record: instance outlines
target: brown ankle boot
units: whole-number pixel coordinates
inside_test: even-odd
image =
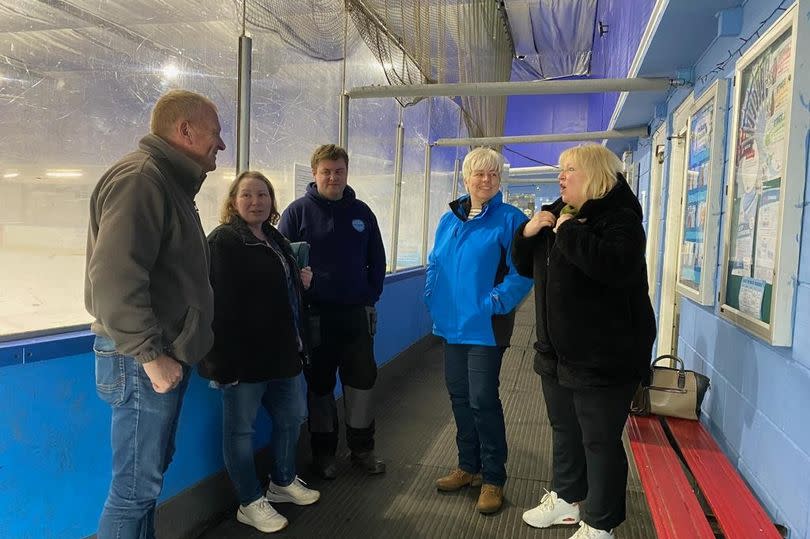
[[[454,491],[468,485],[473,486],[481,485],[481,474],[473,474],[457,468],[447,475],[437,479],[436,484],[437,489],[441,491]]]
[[[501,507],[503,503],[503,488],[493,485],[484,483],[482,486],[480,495],[477,504],[477,508],[480,513],[488,514],[497,512]]]

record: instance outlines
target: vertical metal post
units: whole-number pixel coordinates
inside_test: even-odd
[[[349,3],[345,1],[343,12],[343,48],[341,72],[341,94],[339,100],[339,122],[338,145],[348,151],[347,143],[348,145],[348,119],[349,97],[346,91],[347,53]]]
[[[340,95],[339,122],[339,126],[338,145],[347,150],[348,126],[349,98],[348,94],[344,93]]]
[[[237,138],[237,174],[249,169],[250,131],[251,82],[252,48],[252,39],[245,35],[239,36],[238,79]]]
[[[402,165],[404,150],[404,133],[403,114],[404,108],[400,106],[399,113],[399,121],[396,134],[394,182],[393,208],[392,215],[391,258],[391,273],[395,272],[397,267],[398,243],[402,181]]]
[[[461,162],[458,158],[458,149],[456,152],[456,157],[454,165],[453,179],[451,195],[451,200],[456,200],[458,197],[458,179]],[[459,112],[457,132],[458,136],[461,136],[461,129],[463,121],[463,110],[459,107]]]
[[[456,200],[458,197],[458,181],[459,171],[461,162],[457,157],[455,160],[454,167],[452,183],[451,200]]]
[[[424,184],[423,207],[422,238],[421,263],[424,267],[427,263],[427,255],[429,236],[429,221],[430,205],[431,183],[431,163],[432,147],[430,143],[425,144],[425,171]]]

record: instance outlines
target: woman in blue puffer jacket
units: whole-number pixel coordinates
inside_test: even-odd
[[[532,280],[519,275],[511,261],[512,240],[516,231],[527,219],[519,209],[503,202],[499,186],[504,160],[500,154],[489,148],[475,148],[465,158],[462,169],[467,194],[454,201],[439,222],[426,276],[425,300],[433,320],[433,333],[445,340],[445,377],[457,428],[458,468],[436,481],[438,490],[448,491],[483,482],[477,508],[481,513],[492,513],[499,510],[503,502],[507,448],[503,412],[498,390],[501,361],[512,334],[515,310],[532,286]]]

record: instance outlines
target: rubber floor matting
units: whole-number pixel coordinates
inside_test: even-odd
[[[529,296],[518,312],[512,343],[503,359],[500,393],[504,408],[509,452],[504,508],[496,515],[484,516],[475,511],[478,489],[470,488],[452,493],[438,493],[434,486],[434,480],[456,466],[455,427],[443,376],[442,345],[403,355],[381,369],[377,385],[377,453],[387,461],[387,474],[370,477],[351,467],[343,438],[339,450],[339,477],[332,482],[314,478],[305,465],[309,460],[305,443],[301,444],[299,474],[310,486],[321,491],[320,501],[308,508],[279,503],[274,506],[291,521],[286,529],[271,536],[293,538],[547,538],[566,539],[576,531],[575,527],[560,526],[543,530],[530,528],[521,521],[521,513],[537,504],[551,480],[551,429],[545,413],[538,376],[532,370],[534,331],[533,297]],[[622,539],[654,538],[655,534],[634,463],[630,457],[627,509],[628,520],[616,529],[616,537]],[[205,539],[269,537],[265,534],[237,522],[232,512],[225,520],[201,536]]]

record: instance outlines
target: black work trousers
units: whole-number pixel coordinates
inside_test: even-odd
[[[622,434],[629,412],[630,404],[638,382],[617,386],[576,389],[564,388],[554,378],[543,375],[541,379],[546,406],[553,432],[553,477],[552,488],[560,498],[570,503],[584,501],[581,510],[581,519],[593,528],[611,530],[625,520],[628,463],[622,440]]]
[[[365,453],[374,449],[373,387],[378,373],[374,356],[373,329],[374,321],[369,318],[377,314],[363,306],[314,306],[311,311],[310,331],[313,342],[310,366],[306,370],[308,390],[309,427],[313,456],[334,455],[337,448],[339,428],[334,393],[338,373],[343,389],[347,443],[352,452]]]

